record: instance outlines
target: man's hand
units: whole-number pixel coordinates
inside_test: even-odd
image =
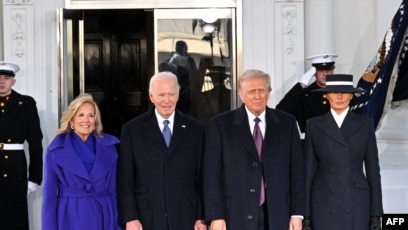
[[[307,72],[302,75],[299,81],[299,82],[302,86],[302,88],[306,88],[308,86],[311,79],[314,75],[316,73],[316,69],[313,65]]]
[[[207,230],[207,226],[204,220],[198,220],[195,222],[194,229],[195,230]]]
[[[32,192],[36,191],[39,185],[33,182],[29,181],[28,180],[27,191],[27,195],[28,195]]]
[[[289,230],[302,230],[302,219],[298,217],[291,217],[289,225]]]
[[[219,220],[215,220],[211,221],[210,230],[226,230],[226,223],[224,219],[217,219]]]
[[[126,223],[126,229],[124,230],[143,230],[141,222],[138,220],[133,220]]]

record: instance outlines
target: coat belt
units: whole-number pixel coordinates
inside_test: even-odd
[[[24,144],[14,144],[0,143],[0,150],[24,150]]]

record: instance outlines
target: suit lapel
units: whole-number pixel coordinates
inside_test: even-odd
[[[90,181],[90,177],[78,155],[76,154],[71,141],[70,137],[71,133],[68,133],[65,137],[64,144],[64,148],[56,155],[54,159],[56,164],[68,171],[72,173],[89,181]]]
[[[358,116],[352,112],[349,111],[346,116],[341,127],[341,131],[342,131],[345,138],[347,139],[357,131],[358,131],[362,123],[358,121]]]
[[[279,122],[279,118],[273,113],[273,110],[267,108],[266,111],[265,117],[266,121],[265,138],[264,137],[263,152],[266,153],[272,153],[277,151],[273,150],[277,145],[275,140],[279,139],[274,137],[279,134],[281,129],[282,130],[286,129],[288,128],[284,126],[282,122]],[[273,157],[271,156],[266,154],[263,156],[265,161],[267,157]]]
[[[237,135],[236,136],[241,143],[252,157],[258,161],[260,161],[256,147],[254,140],[249,127],[248,118],[244,105],[243,105],[238,109],[236,110],[233,122],[234,127],[236,128],[236,132],[233,132]]]
[[[347,146],[347,144],[342,132],[341,131],[334,119],[331,113],[332,112],[329,112],[322,116],[321,122],[318,122],[317,125],[318,127],[322,129],[322,130],[326,135],[331,137],[334,140],[340,143],[345,146]]]
[[[164,151],[168,151],[164,138],[158,125],[158,122],[154,112],[154,108],[153,108],[146,114],[145,121],[146,121],[143,125],[146,133],[150,138],[154,142],[155,142],[158,147]]]
[[[92,169],[90,173],[90,176],[93,181],[95,181],[104,176],[111,170],[113,164],[115,164],[117,159],[117,155],[113,153],[107,152],[112,150],[108,149],[106,145],[110,146],[114,143],[108,143],[104,142],[98,137],[96,137],[95,140],[96,152],[96,156],[94,164]]]
[[[170,143],[170,149],[174,149],[181,143],[184,138],[186,134],[188,129],[190,128],[186,122],[184,118],[185,116],[178,111],[176,109],[174,120],[172,135]]]

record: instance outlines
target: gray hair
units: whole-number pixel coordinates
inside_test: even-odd
[[[151,77],[149,85],[149,92],[151,92],[153,90],[154,84],[157,80],[170,79],[174,79],[174,82],[175,80],[177,86],[177,90],[180,90],[180,87],[178,81],[177,76],[171,72],[167,71],[165,71],[157,73]]]

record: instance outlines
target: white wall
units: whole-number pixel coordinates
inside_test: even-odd
[[[327,11],[333,16],[324,23],[334,26],[330,37],[331,42],[321,43],[313,38],[316,28],[309,24],[305,24],[304,18],[312,17],[319,14],[322,9],[311,6],[322,0],[243,0],[242,4],[243,18],[243,64],[242,69],[259,68],[271,74],[273,89],[269,105],[274,107],[310,64],[304,61],[305,57],[319,48],[318,44],[332,45],[334,50],[339,56],[336,62],[336,73],[353,73],[356,81],[363,72],[377,49],[401,0],[326,0]],[[0,34],[0,41],[6,49],[0,49],[0,57],[19,63],[24,63],[23,69],[17,80],[16,90],[33,96],[37,101],[44,134],[44,143],[45,148],[53,138],[58,125],[58,87],[56,9],[64,6],[64,0],[27,0],[23,1],[13,0],[0,0],[1,6],[5,12],[0,16],[0,25],[5,27],[3,31],[11,31],[11,14],[16,10],[22,10],[28,17],[24,24],[27,33],[25,55],[17,58],[11,49],[15,43],[11,33]],[[382,171],[385,212],[408,212],[407,193],[408,158],[407,160],[408,138],[406,134],[408,129],[407,109],[389,110],[383,121],[381,128],[377,133]],[[40,229],[41,190],[29,196],[30,214],[30,223],[33,229]],[[26,2],[21,5],[17,2]]]

